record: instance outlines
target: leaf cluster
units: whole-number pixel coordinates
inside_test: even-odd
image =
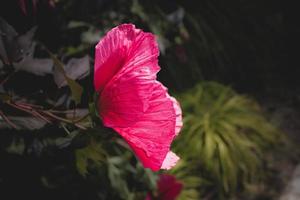
[[[240,95],[230,88],[215,82],[202,82],[190,90],[180,95],[179,98],[184,114],[184,126],[182,131],[176,142],[174,147],[184,160],[182,164],[178,166],[180,168],[174,170],[175,175],[189,172],[194,177],[201,179],[208,180],[208,184],[199,184],[196,188],[206,187],[208,191],[216,189],[216,193],[229,195],[244,187],[247,183],[259,180],[262,176],[264,160],[268,149],[274,149],[282,143],[283,139],[282,133],[267,121],[257,103],[252,99],[246,96]]]

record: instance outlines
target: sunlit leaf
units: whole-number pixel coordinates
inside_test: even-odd
[[[89,161],[91,161],[95,164],[100,165],[105,159],[105,154],[101,148],[102,147],[97,144],[98,143],[92,142],[88,146],[81,149],[76,150],[75,154],[76,156],[76,164],[78,171],[81,175],[86,176],[88,172]]]

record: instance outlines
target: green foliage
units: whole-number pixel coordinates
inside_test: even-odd
[[[186,161],[182,158],[179,163],[170,172],[175,175],[177,179],[181,181],[183,184],[183,189],[178,199],[181,200],[198,200],[200,199],[200,195],[203,190],[204,186],[209,185],[209,183],[204,177],[200,176],[198,176],[196,165],[190,165],[190,161]]]
[[[100,163],[105,161],[105,154],[102,149],[101,146],[94,141],[92,140],[89,145],[83,148],[79,149],[78,148],[75,152],[76,156],[76,166],[78,170],[79,173],[85,177],[88,172],[88,162],[91,161],[95,164],[99,165],[102,164]]]
[[[122,140],[109,129],[97,127],[97,129],[91,130],[86,135],[88,141],[87,145],[75,151],[76,161],[76,166],[79,173],[86,178],[93,177],[103,181],[105,180],[103,188],[105,192],[102,199],[122,199],[126,200],[141,199],[145,198],[146,194],[156,188],[157,174],[148,169],[146,169],[134,158],[133,153],[129,151],[129,148],[126,143]]]
[[[279,132],[264,118],[256,102],[245,96],[239,95],[230,88],[214,82],[203,82],[194,88],[183,94],[179,97],[184,115],[184,127],[176,143],[175,148],[184,160],[184,167],[178,169],[173,173],[178,174],[183,173],[191,168],[197,166],[195,171],[194,176],[204,177],[214,183],[216,188],[220,188],[219,192],[228,194],[237,190],[237,187],[260,177],[260,171],[265,148],[273,146],[277,144],[281,137]]]

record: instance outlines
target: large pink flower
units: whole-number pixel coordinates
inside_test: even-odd
[[[94,76],[94,83],[96,91],[99,93],[98,105],[99,113],[105,126],[113,128],[117,132],[126,140],[145,167],[150,168],[153,170],[166,169],[173,167],[179,158],[170,150],[171,143],[180,130],[182,125],[181,110],[177,101],[167,93],[167,88],[156,80],[156,75],[160,68],[158,64],[158,58],[159,52],[157,43],[153,34],[144,32],[131,24],[124,24],[110,30],[103,39],[96,45]]]

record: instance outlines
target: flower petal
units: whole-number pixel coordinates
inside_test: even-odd
[[[175,132],[176,136],[178,135],[183,125],[182,118],[182,110],[181,110],[179,102],[173,97],[167,94],[168,98],[172,101],[174,110],[175,110],[176,117]]]
[[[96,46],[95,58],[94,77],[94,82],[95,88],[98,92],[102,91],[107,83],[119,72],[120,72],[119,76],[129,71],[133,70],[138,70],[142,66],[148,65],[147,69],[152,71],[155,75],[160,69],[157,62],[157,58],[159,54],[159,52],[155,38],[153,34],[149,33],[144,33],[141,29],[136,29],[133,24],[124,24],[114,28],[106,34],[106,35]]]
[[[108,127],[122,127],[124,128],[130,126],[138,120],[145,112],[149,105],[149,99],[154,88],[153,84],[153,80],[150,75],[148,75],[133,73],[133,74],[126,76],[121,77],[105,87],[103,91],[100,96],[98,103],[99,113],[102,119],[104,125]]]
[[[171,175],[166,174],[162,174],[161,173],[160,178],[157,183],[159,194],[159,199],[166,200],[175,200],[179,195],[180,194],[182,189],[183,189],[183,185],[181,182],[177,181],[175,177]]]
[[[174,153],[170,151],[169,151],[162,164],[161,169],[165,169],[168,170],[175,166],[178,161],[180,158]]]
[[[153,90],[151,98],[149,100],[149,104],[147,110],[139,118],[135,123],[128,127],[121,128],[112,126],[116,131],[122,135],[129,144],[134,151],[145,167],[150,168],[155,171],[161,169],[161,168],[168,169],[175,165],[176,162],[179,158],[172,153],[168,153],[170,149],[171,142],[172,142],[176,135],[176,120],[178,117],[175,109],[174,108],[174,103],[168,94],[166,88],[162,84],[155,80]]]
[[[99,113],[102,118],[104,125],[110,127],[126,127],[133,123],[144,113],[148,106],[148,102],[153,90],[153,83],[156,78],[156,74],[159,70],[158,61],[157,57],[159,53],[156,41],[154,35],[150,33],[145,33],[140,30],[135,28],[133,24],[125,24],[117,27],[108,32],[104,39],[99,42],[96,48],[95,75],[95,87],[97,91],[101,93],[98,103]]]

